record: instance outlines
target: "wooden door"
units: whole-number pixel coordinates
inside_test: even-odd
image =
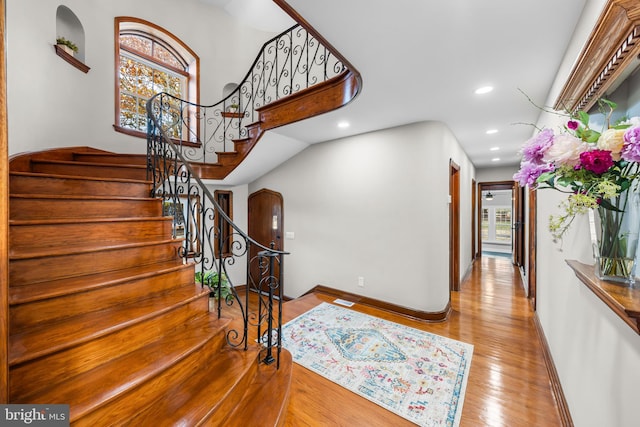
[[[265,188],[251,194],[248,201],[248,233],[250,237],[262,245],[279,250],[283,249],[282,239],[283,227],[283,199],[280,193]],[[261,274],[257,257],[259,252],[263,249],[252,246],[249,250],[251,287],[255,286],[263,292],[268,292],[268,283],[260,283]],[[274,277],[279,277],[280,267],[276,259],[274,273]]]

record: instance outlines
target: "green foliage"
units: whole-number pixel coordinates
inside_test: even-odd
[[[72,50],[77,53],[78,51],[78,47],[72,41],[68,40],[63,37],[59,37],[56,39],[56,43],[59,44],[64,45],[68,47]]]
[[[196,283],[199,283],[210,287],[215,295],[216,299],[218,295],[218,286],[222,287],[221,288],[221,297],[225,299],[229,298],[232,294],[231,288],[227,277],[224,272],[220,274],[215,271],[208,271],[204,273],[204,279],[202,272],[198,271],[195,275],[195,279]]]

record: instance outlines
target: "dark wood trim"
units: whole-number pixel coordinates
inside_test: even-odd
[[[477,256],[481,256],[482,244],[482,230],[481,226],[482,212],[482,195],[483,191],[488,190],[513,190],[516,184],[515,181],[510,181],[494,181],[482,182],[478,183],[478,194],[477,201],[478,199],[477,218],[478,223],[477,230]]]
[[[449,212],[449,285],[450,291],[459,291],[460,285],[460,166],[450,159],[449,166],[449,193],[450,197]]]
[[[566,260],[567,264],[571,267],[578,278],[617,315],[637,333],[640,334],[640,288],[627,286],[599,280],[595,275],[594,266],[584,264],[574,260]]]
[[[0,361],[0,403],[7,403],[9,395],[8,390],[8,359],[9,320],[8,293],[9,279],[8,274],[9,250],[8,246],[9,238],[9,194],[8,151],[6,85],[5,31],[5,0],[0,0],[0,124],[0,176],[0,198],[2,202],[0,206],[0,233],[2,237],[0,247]]]
[[[608,0],[592,32],[576,62],[554,106],[554,109],[572,111],[581,110],[588,111],[616,80],[625,74],[629,65],[633,62],[640,52],[640,3],[636,0]]]
[[[477,187],[475,179],[472,179],[471,184],[472,189],[471,194],[471,240],[472,238],[471,247],[471,261],[475,260],[477,252],[476,243],[477,245],[476,227],[477,223],[477,219],[475,216],[477,209]]]
[[[68,53],[58,45],[55,43],[54,47],[56,54],[70,64],[84,73],[88,73],[90,69],[87,65]]]
[[[552,393],[557,405],[558,412],[562,422],[562,427],[572,427],[574,426],[569,409],[553,359],[543,328],[538,317],[537,313],[534,313],[533,320],[539,340],[544,360],[549,376]]]
[[[537,192],[529,189],[528,194],[528,246],[527,250],[528,254],[528,259],[527,282],[528,290],[527,294],[533,310],[535,311],[537,307],[537,232]]]
[[[428,312],[417,310],[383,301],[336,289],[321,285],[317,285],[304,294],[320,293],[356,303],[365,305],[396,314],[404,316],[408,318],[425,322],[441,322],[447,320],[451,309],[450,300],[443,310],[438,312]]]

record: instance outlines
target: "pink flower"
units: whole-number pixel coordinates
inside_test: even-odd
[[[554,170],[553,166],[548,164],[538,164],[530,162],[526,162],[522,161],[520,169],[513,177],[514,180],[519,182],[522,187],[527,185],[533,188],[536,186],[536,180],[542,173],[552,171]]]
[[[640,162],[640,126],[635,126],[627,129],[624,134],[623,139],[624,143],[621,151],[621,155],[623,159],[631,162]]]
[[[578,128],[579,124],[577,121],[571,120],[567,122],[567,128],[571,130],[575,130]]]
[[[580,158],[581,163],[584,169],[588,170],[596,174],[596,175],[600,175],[604,173],[612,167],[614,163],[612,157],[611,152],[607,150],[601,150],[598,149],[590,151],[581,153]]]
[[[563,165],[574,166],[580,161],[580,154],[588,150],[588,145],[573,135],[565,134],[560,134],[555,137],[552,144],[545,152],[543,158],[544,162],[553,163],[557,166]]]
[[[553,144],[554,134],[551,129],[543,129],[543,130],[530,139],[524,144],[522,149],[523,161],[532,163],[541,164],[543,163],[542,159],[546,150]]]

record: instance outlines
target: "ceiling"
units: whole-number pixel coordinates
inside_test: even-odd
[[[360,72],[363,82],[362,93],[349,105],[328,114],[278,129],[277,133],[311,144],[420,121],[440,121],[447,124],[477,168],[515,165],[519,162],[518,149],[530,137],[540,112],[526,97],[539,104],[545,103],[553,81],[586,0],[531,0],[527,1],[499,0],[325,0],[321,1],[286,0],[302,16]],[[224,7],[233,16],[244,16],[249,24],[273,22],[273,30],[287,28],[287,17],[269,0],[201,0]],[[475,95],[475,88],[491,85],[495,89],[486,95]],[[336,124],[344,119],[351,123],[348,129],[339,129]],[[496,129],[498,133],[486,134],[489,129]],[[265,19],[267,7],[272,18]]]

